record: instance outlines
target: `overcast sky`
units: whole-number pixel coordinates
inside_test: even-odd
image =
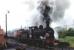
[[[37,19],[38,18],[33,16],[35,12],[36,13],[39,13],[35,11],[37,11],[35,8],[37,7],[34,5],[37,5],[37,1],[39,0],[0,0],[0,23],[1,27],[5,30],[5,14],[7,14],[8,20],[8,30],[17,29],[15,28],[20,28],[22,24],[23,27],[27,27],[29,24],[31,27],[32,22],[30,22],[36,20],[34,19],[33,18],[33,17]],[[65,14],[63,19],[58,22],[54,23],[53,21],[52,26],[53,28],[59,25],[63,26],[64,25],[73,25],[74,24],[73,20],[74,22],[74,0],[69,0],[70,4],[69,8],[65,11]],[[10,11],[10,13],[7,12]]]

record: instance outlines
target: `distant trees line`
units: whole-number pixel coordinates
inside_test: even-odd
[[[67,36],[74,36],[74,29],[72,28],[67,29],[69,30],[66,29],[58,31],[59,35],[59,37],[63,37],[63,38]]]

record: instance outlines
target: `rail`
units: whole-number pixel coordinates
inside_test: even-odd
[[[26,48],[26,50],[30,50],[28,49],[35,50],[74,50],[74,48],[66,47],[67,48],[63,47],[59,48],[60,47],[53,47],[49,48],[45,49],[47,48],[42,48],[30,47],[31,48]]]

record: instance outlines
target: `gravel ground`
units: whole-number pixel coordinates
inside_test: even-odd
[[[17,50],[14,48],[19,47],[17,46],[21,44],[19,43],[18,43],[14,40],[13,39],[9,39],[8,42],[10,43],[10,47],[9,47],[6,49],[3,50]],[[31,47],[27,47],[26,50],[51,50],[49,49],[39,48]],[[54,50],[74,50],[74,48],[54,48]]]

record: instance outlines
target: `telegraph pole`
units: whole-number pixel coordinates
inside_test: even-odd
[[[10,12],[8,11],[5,16],[6,18],[5,17],[6,29],[6,38],[7,36],[7,14]]]
[[[6,19],[5,21],[6,25],[6,38],[7,36],[7,18],[7,14],[5,15],[6,17],[5,19]]]

